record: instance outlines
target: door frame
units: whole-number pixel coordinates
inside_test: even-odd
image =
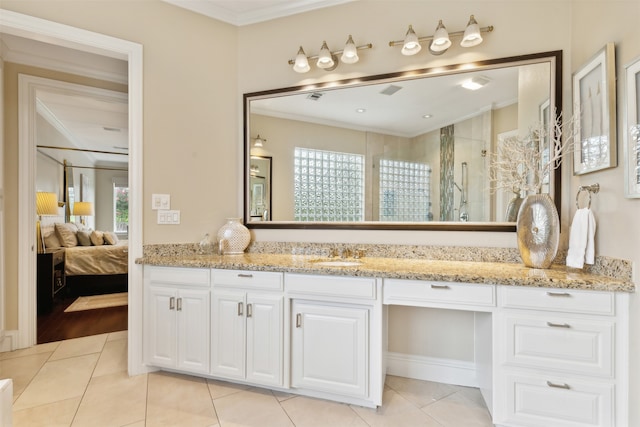
[[[129,173],[129,193],[130,225],[128,263],[129,267],[128,284],[129,295],[128,316],[128,372],[133,375],[145,372],[142,357],[142,266],[135,263],[135,259],[142,256],[143,149],[143,53],[141,44],[6,10],[0,8],[0,27],[3,33],[46,42],[55,45],[128,61]],[[18,283],[24,285],[18,287],[18,329],[14,348],[24,348],[35,345],[37,317],[36,303],[35,196],[35,138],[30,137],[31,120],[19,120],[18,225]],[[19,106],[25,105],[26,100],[19,97]]]

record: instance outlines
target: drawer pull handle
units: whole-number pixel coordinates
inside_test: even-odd
[[[549,327],[566,328],[571,328],[571,326],[569,324],[565,323],[560,324],[558,323],[547,322],[547,324]]]
[[[451,288],[447,285],[438,285],[432,284],[429,286],[433,289],[448,289]]]
[[[553,297],[570,297],[571,295],[570,293],[566,292],[546,292],[547,295]]]
[[[569,390],[570,388],[571,387],[567,384],[566,383],[560,384],[553,383],[549,381],[546,382],[549,387],[558,388]]]
[[[302,318],[300,313],[299,313],[297,314],[296,315],[296,328],[300,328],[301,326],[302,320],[301,320]]]
[[[252,317],[252,304],[250,303],[248,304],[247,305],[247,312],[246,317],[248,318]]]
[[[251,278],[254,276],[251,274],[245,274],[241,273],[237,275],[238,277],[243,278]]]
[[[170,297],[169,304],[169,308],[170,310],[174,310],[175,308],[175,297]]]
[[[238,316],[242,316],[243,314],[243,302],[238,302],[237,313]]]
[[[177,311],[182,311],[182,298],[178,298],[177,301]]]

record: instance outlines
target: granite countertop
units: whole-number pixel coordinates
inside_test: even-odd
[[[539,287],[625,292],[635,292],[635,284],[629,280],[587,273],[555,263],[550,269],[534,269],[526,267],[520,263],[446,260],[414,259],[383,257],[366,257],[359,259],[343,259],[312,255],[303,255],[252,253],[246,253],[241,255],[149,255],[137,260],[138,264],[181,267],[194,267],[315,274],[354,276],[453,282],[480,283],[518,286]],[[354,266],[333,266],[319,265],[323,261],[348,261],[361,263]]]

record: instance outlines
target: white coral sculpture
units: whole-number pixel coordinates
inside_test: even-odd
[[[524,137],[517,136],[506,138],[497,148],[491,158],[490,178],[493,192],[503,189],[522,195],[540,193],[544,184],[548,182],[551,171],[559,167],[566,155],[573,152],[577,137],[574,117],[563,122],[560,115],[552,115],[557,119],[549,124],[538,123],[531,127]]]

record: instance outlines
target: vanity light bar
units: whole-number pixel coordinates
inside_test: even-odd
[[[418,43],[430,42],[434,40],[436,35],[435,34],[431,36],[421,37],[417,38]],[[465,37],[467,30],[448,33],[448,37]],[[389,41],[389,46],[393,47],[396,46],[404,46],[406,39],[402,40]],[[487,33],[493,31],[494,27],[492,25],[484,27],[478,29],[480,33]],[[435,50],[430,47],[430,52],[435,55],[439,55],[443,53],[447,50],[449,45],[444,49],[439,49]],[[478,44],[482,41],[482,37],[476,42],[470,42],[461,45],[464,47],[470,47]],[[418,48],[409,53],[402,53],[406,55],[411,55],[417,53],[420,49]],[[470,25],[473,21],[477,32],[477,24],[472,14]],[[408,34],[412,33],[414,34],[410,24]],[[438,27],[439,30],[441,24],[441,20]]]
[[[335,51],[329,51],[326,42],[323,42],[320,54],[311,56],[307,56],[301,45],[295,59],[288,60],[288,64],[293,66],[294,71],[301,73],[307,73],[310,69],[309,60],[317,61],[322,57],[323,61],[318,61],[317,66],[328,71],[332,71],[337,67],[339,55],[342,55],[341,61],[348,64],[354,63],[358,61],[357,51],[361,50],[370,49],[373,47],[372,43],[368,43],[363,45],[355,46],[350,34],[347,44],[344,49]],[[348,50],[347,60],[344,53]]]

